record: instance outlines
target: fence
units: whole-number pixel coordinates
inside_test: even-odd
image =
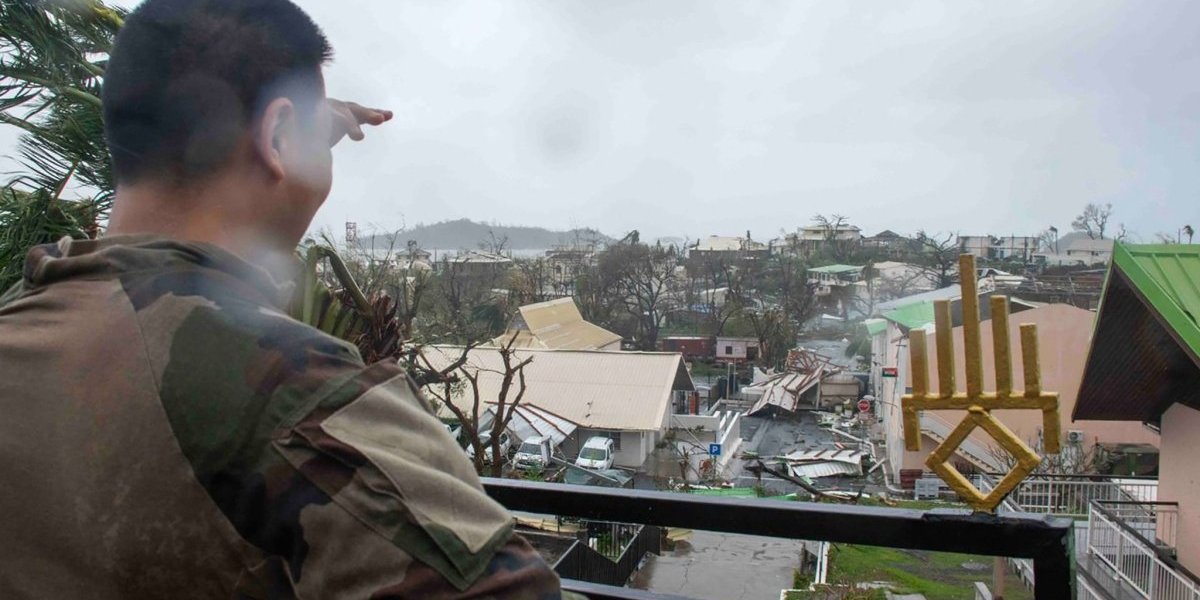
[[[1048,514],[1076,518],[1087,517],[1090,505],[1094,502],[1151,502],[1156,499],[1158,483],[1156,479],[1125,478],[1115,479],[1106,477],[1086,476],[1035,475],[1024,481],[1009,495],[1008,500],[1022,511],[1038,514]],[[986,485],[994,486],[995,476],[988,475],[983,478]]]
[[[502,479],[483,478],[487,493],[510,510],[593,519],[801,540],[807,540],[1032,559],[1036,576],[1034,600],[1061,600],[1071,596],[1071,561],[1066,551],[1071,533],[1070,522],[1053,516],[1019,514],[986,515],[960,511],[937,511],[739,498],[718,498],[636,489],[616,489]],[[564,588],[582,593],[595,600],[649,598],[652,594],[564,577]],[[729,577],[745,577],[745,573],[730,570]]]
[[[1200,581],[1166,554],[1160,547],[1154,533],[1169,526],[1173,528],[1174,521],[1160,525],[1157,516],[1172,514],[1169,504],[1155,503],[1138,507],[1128,503],[1107,503],[1095,502],[1091,507],[1088,524],[1088,556],[1079,568],[1089,575],[1079,579],[1092,586],[1105,588],[1107,596],[1120,599],[1137,598],[1148,600],[1200,600]],[[1133,520],[1127,523],[1121,515],[1129,515]]]
[[[638,568],[646,553],[659,554],[662,532],[659,527],[605,522],[588,523],[588,541],[578,541],[569,548],[554,565],[555,571],[564,579],[579,580],[615,586],[623,586]]]

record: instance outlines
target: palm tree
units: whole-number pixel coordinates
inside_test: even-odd
[[[114,38],[126,13],[93,0],[0,0],[0,122],[25,130],[18,148],[23,171],[0,188],[0,290],[16,282],[22,260],[29,246],[52,241],[63,236],[94,237],[111,204],[113,190],[111,162],[104,144],[100,97],[100,88],[105,63]],[[79,199],[68,200],[61,197],[72,183]]]

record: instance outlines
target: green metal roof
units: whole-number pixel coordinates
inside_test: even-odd
[[[834,274],[860,271],[865,268],[862,266],[858,266],[839,264],[834,264],[821,267],[811,268],[808,272],[823,273],[832,273]]]
[[[869,336],[874,336],[884,332],[887,328],[887,321],[884,319],[868,319],[863,322]]]
[[[1127,245],[1116,243],[1113,248],[1113,260],[1105,284],[1073,416],[1077,420],[1130,420],[1160,424],[1163,413],[1176,403],[1200,410],[1200,245]]]
[[[923,301],[899,307],[882,313],[883,318],[890,320],[908,329],[919,328],[934,322],[934,303],[927,301]]]
[[[1113,252],[1113,261],[1131,281],[1172,329],[1191,349],[1193,355],[1200,355],[1200,249],[1200,245],[1126,245],[1115,242]]]

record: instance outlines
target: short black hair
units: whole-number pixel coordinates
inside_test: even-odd
[[[129,15],[116,38],[103,81],[102,100],[106,137],[118,183],[131,183],[148,176],[168,178],[175,183],[188,183],[211,173],[226,162],[239,138],[273,98],[285,94],[300,105],[314,105],[319,96],[320,69],[331,57],[331,48],[323,33],[305,12],[288,0],[148,0]]]

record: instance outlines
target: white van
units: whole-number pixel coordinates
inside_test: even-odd
[[[576,466],[587,469],[600,470],[612,469],[614,459],[614,441],[610,438],[602,436],[593,436],[586,441],[575,462]]]

